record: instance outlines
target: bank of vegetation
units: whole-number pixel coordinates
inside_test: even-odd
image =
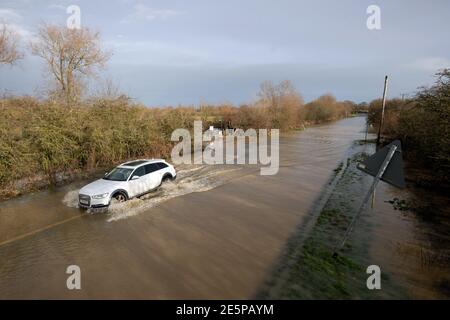
[[[408,99],[395,99],[387,100],[385,111],[384,123],[382,127],[383,136],[389,140],[401,139],[405,155],[410,167],[415,170],[414,179],[420,184],[427,186],[437,186],[441,187],[450,185],[450,69],[444,69],[437,73],[434,85],[420,88],[414,96]],[[382,105],[381,100],[373,100],[369,106],[368,122],[378,131],[380,122]]]
[[[352,111],[352,105],[347,102],[339,102],[331,96],[327,95],[305,105],[299,95],[290,87],[289,92],[274,93],[270,100],[265,97],[252,104],[237,106],[231,104],[150,108],[138,103],[134,103],[124,96],[113,98],[95,98],[69,106],[62,104],[57,100],[41,100],[31,97],[5,97],[0,100],[0,187],[3,198],[16,195],[28,190],[36,185],[36,178],[43,185],[53,184],[74,173],[95,172],[129,159],[145,157],[169,157],[173,143],[170,138],[173,131],[178,128],[192,129],[194,120],[202,120],[205,129],[210,125],[234,128],[278,128],[284,131],[300,128],[307,124],[333,120],[349,115]],[[275,87],[266,83],[265,89]],[[281,86],[286,86],[289,82],[284,82]]]
[[[80,29],[70,29],[65,26],[45,24],[41,25],[30,43],[26,46],[20,45],[20,36],[5,23],[0,28],[0,65],[16,65],[27,53],[42,59],[46,68],[46,86],[39,95],[44,98],[13,96],[0,97],[0,198],[10,197],[39,186],[47,186],[83,173],[95,172],[129,159],[145,157],[168,157],[173,143],[170,139],[172,132],[177,128],[192,129],[194,120],[202,120],[204,128],[211,125],[224,128],[261,128],[287,130],[303,128],[307,125],[333,120],[347,116],[356,110],[352,102],[339,102],[331,95],[325,95],[305,105],[301,96],[289,81],[278,83],[264,82],[256,100],[248,104],[237,106],[231,104],[166,107],[162,108],[145,106],[135,102],[117,89],[110,81],[105,81],[105,85],[93,94],[88,85],[94,75],[97,83],[112,53],[103,48],[99,33],[84,27]],[[24,47],[29,48],[29,52],[20,51]]]

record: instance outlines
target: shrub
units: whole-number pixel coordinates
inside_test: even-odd
[[[125,96],[110,98],[92,98],[84,102],[70,107],[51,100],[41,101],[31,97],[5,97],[0,100],[0,186],[5,186],[15,180],[41,174],[45,174],[50,182],[55,181],[56,174],[78,170],[99,170],[129,159],[143,157],[169,157],[173,144],[170,140],[172,132],[178,128],[192,129],[194,120],[202,120],[204,129],[208,126],[239,128],[245,129],[276,128],[283,130],[288,130],[300,127],[304,120],[304,113],[306,108],[306,118],[317,122],[334,119],[347,115],[348,107],[331,96],[324,96],[304,107],[302,98],[288,81],[274,86],[267,82],[262,88],[259,100],[252,104],[237,107],[227,103],[218,106],[204,104],[199,108],[184,106],[160,108],[149,108],[132,102]]]
[[[399,138],[402,140],[404,148],[413,158],[422,162],[435,170],[436,176],[440,176],[450,182],[450,70],[445,69],[436,74],[436,81],[434,85],[430,87],[422,87],[412,99],[404,101],[398,99],[388,100],[386,106],[383,133],[392,139]],[[369,109],[369,122],[378,128],[381,111],[381,103],[379,99],[371,102]]]

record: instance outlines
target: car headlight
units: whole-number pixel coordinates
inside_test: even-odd
[[[105,194],[100,194],[92,196],[93,199],[102,199],[108,196],[110,194],[108,193],[103,193]]]

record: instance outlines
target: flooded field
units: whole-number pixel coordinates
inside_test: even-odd
[[[166,183],[158,190],[140,199],[113,205],[107,211],[87,212],[77,209],[77,191],[86,181],[17,198],[0,204],[0,298],[107,298],[168,299],[185,298],[234,299],[254,297],[276,264],[289,238],[313,213],[312,207],[354,140],[364,138],[365,117],[354,117],[294,133],[280,138],[280,170],[276,176],[262,176],[256,166],[186,166],[179,166],[176,181]],[[66,286],[66,267],[77,264],[81,269],[81,290],[68,290]],[[381,257],[376,248],[372,248],[373,254]]]

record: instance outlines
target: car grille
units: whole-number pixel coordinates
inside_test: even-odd
[[[81,194],[79,196],[79,204],[83,206],[90,206],[90,196]]]

